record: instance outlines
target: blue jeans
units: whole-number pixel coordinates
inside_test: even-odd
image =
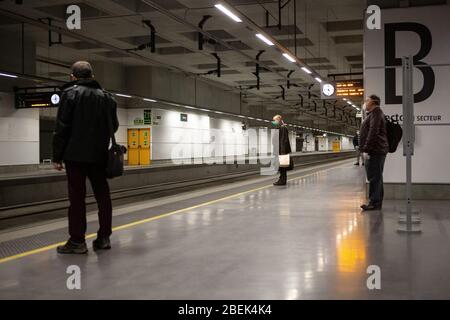
[[[365,162],[365,167],[367,178],[369,182],[369,205],[380,206],[382,205],[384,195],[383,178],[383,173],[386,156],[385,154],[370,154],[368,159]]]

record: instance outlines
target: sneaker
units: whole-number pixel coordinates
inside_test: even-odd
[[[367,204],[369,205],[364,204],[360,206],[363,211],[370,211],[381,210],[382,208],[382,206],[381,205],[377,205]]]
[[[93,247],[94,251],[99,250],[106,250],[111,249],[111,245],[109,237],[105,238],[97,238],[97,239],[93,241]]]
[[[72,241],[69,239],[66,243],[65,245],[59,246],[57,248],[57,252],[61,254],[86,254],[88,251],[87,247],[85,242],[81,243],[76,243]]]

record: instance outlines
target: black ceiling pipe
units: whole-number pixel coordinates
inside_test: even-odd
[[[261,54],[265,52],[265,50],[260,50],[256,56],[256,60],[257,60],[255,73],[254,73],[257,78],[257,84],[256,86],[257,90],[260,90],[260,71],[259,58]]]
[[[203,46],[204,42],[205,42],[203,33],[199,32],[198,33],[198,48],[199,50],[203,50]],[[198,27],[201,29],[203,29],[203,27],[206,21],[212,17],[211,15],[204,15],[201,21],[199,22]]]
[[[304,106],[304,99],[302,95],[300,94],[298,94],[300,98],[300,104],[303,109]]]
[[[284,101],[285,99],[285,90],[283,86],[281,85],[278,86],[282,89],[282,95],[281,96]]]
[[[212,53],[212,54],[217,60],[217,67],[216,71],[217,73],[217,77],[221,77],[221,60],[217,53]]]
[[[151,51],[153,54],[156,50],[156,41],[155,37],[156,31],[154,26],[152,25],[150,20],[143,20],[142,22],[147,26],[149,27],[151,31],[150,34],[150,41],[149,46],[150,44]]]
[[[287,75],[288,80],[287,81],[287,88],[289,89],[291,84],[290,83],[290,79],[289,79],[291,75],[295,70],[290,70]]]

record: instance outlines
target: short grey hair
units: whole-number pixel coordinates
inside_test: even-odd
[[[77,61],[72,65],[71,70],[73,76],[78,79],[83,79],[92,78],[93,75],[93,71],[92,67],[89,62],[85,61]]]

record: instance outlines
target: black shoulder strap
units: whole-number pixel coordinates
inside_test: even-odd
[[[107,101],[108,108],[108,115],[107,119],[108,125],[109,134],[112,141],[112,145],[115,145],[116,143],[115,135],[113,130],[112,115],[111,98],[110,93],[103,89],[102,90],[103,92]]]

